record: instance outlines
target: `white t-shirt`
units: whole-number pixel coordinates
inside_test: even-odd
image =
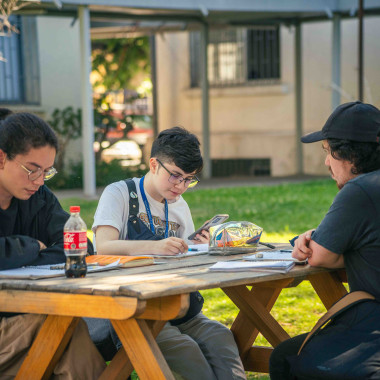
[[[127,225],[129,213],[129,194],[127,184],[124,180],[110,184],[106,187],[100,199],[94,218],[92,229],[95,235],[97,227],[106,225],[116,228],[119,232],[119,240],[125,240],[127,233]],[[189,207],[181,195],[180,197],[168,204],[169,232],[168,237],[172,236],[181,238],[187,241],[187,237],[194,231],[194,226]],[[156,234],[164,236],[166,225],[164,204],[155,200],[146,192],[145,192],[150,208],[155,229]],[[149,220],[140,191],[139,184],[140,178],[133,178],[135,183],[139,202],[139,210],[138,217],[150,228]]]

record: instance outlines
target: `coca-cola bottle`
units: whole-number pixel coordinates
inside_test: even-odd
[[[64,249],[66,257],[65,271],[66,277],[71,278],[85,277],[87,272],[87,267],[85,259],[87,252],[87,228],[85,223],[80,216],[80,206],[71,206],[70,211],[71,215],[64,226]]]

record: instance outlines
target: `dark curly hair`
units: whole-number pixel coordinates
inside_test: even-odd
[[[153,143],[151,151],[151,156],[159,159],[165,162],[173,163],[180,168],[186,173],[192,173],[194,172],[199,173],[203,167],[203,161],[200,149],[200,143],[197,137],[182,127],[177,127],[179,126],[164,130],[159,134],[157,138]]]
[[[46,122],[36,115],[29,113],[13,113],[9,110],[5,108],[0,108],[0,149],[4,151],[10,160],[19,154],[25,154],[32,148],[40,148],[48,145],[52,147],[57,151],[58,149],[58,140],[53,130]]]
[[[353,168],[351,170],[352,174],[361,174],[375,171],[380,169],[380,144],[375,142],[359,142],[347,140],[333,139],[327,139],[332,157],[338,160],[343,160],[348,161],[353,164]]]

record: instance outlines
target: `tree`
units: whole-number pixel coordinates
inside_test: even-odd
[[[92,42],[92,65],[93,71],[97,73],[100,79],[93,83],[94,87],[101,85],[105,88],[105,91],[122,89],[127,88],[131,88],[131,80],[139,73],[145,73],[149,74],[150,70],[149,51],[149,42],[148,37],[140,37],[136,38],[131,38],[96,40]]]
[[[126,139],[129,131],[133,128],[130,119],[124,110],[116,112],[113,110],[107,95],[111,91],[124,90],[124,101],[132,102],[139,97],[139,93],[129,91],[128,101],[126,95],[128,89],[132,89],[138,86],[138,83],[133,84],[133,80],[140,74],[144,76],[148,76],[150,71],[149,48],[149,41],[147,37],[139,37],[137,38],[126,38],[118,39],[96,40],[92,42],[92,77],[97,79],[92,83],[95,90],[94,99],[94,113],[96,152],[96,161],[98,164],[101,160],[102,151],[116,143],[118,139]],[[117,139],[108,137],[112,134],[118,136]]]
[[[59,151],[57,152],[56,163],[56,167],[57,171],[63,171],[64,165],[65,155],[67,146],[71,140],[75,140],[81,136],[81,111],[79,108],[76,112],[72,107],[66,107],[64,110],[55,109],[51,115],[52,119],[48,121],[50,125],[54,130],[56,132],[59,144]]]

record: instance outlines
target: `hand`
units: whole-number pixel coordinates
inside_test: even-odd
[[[165,239],[158,241],[155,242],[154,253],[160,255],[175,255],[187,252],[188,248],[188,246],[184,240],[176,237],[170,237]]]
[[[42,242],[38,240],[37,240],[40,246],[40,251],[46,249],[47,248],[45,244]]]
[[[292,253],[292,257],[297,259],[300,260],[304,260],[311,257],[312,255],[312,251],[309,247],[309,246],[311,239],[311,235],[313,231],[314,230],[310,230],[300,235],[299,236],[295,241],[294,247]]]
[[[201,234],[197,234],[193,241],[194,244],[207,244],[209,243],[210,237],[209,231],[205,230],[202,230]]]

